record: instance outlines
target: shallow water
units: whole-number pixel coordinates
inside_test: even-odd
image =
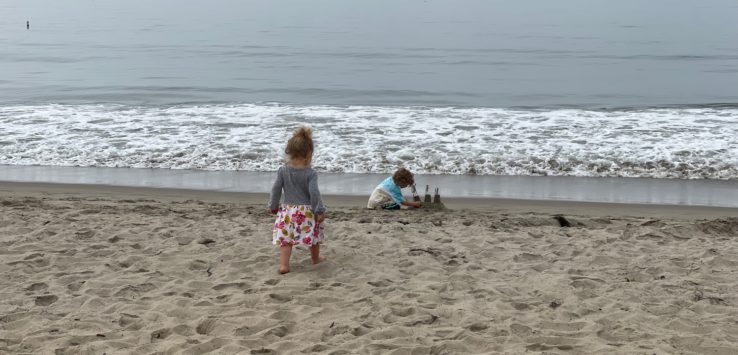
[[[439,187],[442,198],[493,198],[562,201],[699,206],[728,207],[738,207],[738,181],[663,179],[631,178],[538,177],[526,176],[485,176],[415,175],[419,195],[424,196],[426,184],[431,194]],[[275,177],[274,172],[210,171],[154,169],[49,167],[27,166],[0,166],[0,180],[5,181],[46,183],[87,184],[235,192],[266,193],[270,190]],[[319,186],[323,195],[369,196],[374,187],[385,178],[385,174],[348,174],[324,173],[319,175]],[[405,195],[411,196],[408,188]]]
[[[281,162],[281,146],[292,128],[303,122],[315,126],[318,149],[315,162],[320,171],[363,173],[391,172],[400,164],[427,174],[538,175],[738,179],[738,2],[724,0],[706,2],[640,1],[433,1],[246,1],[224,0],[213,3],[166,0],[124,2],[83,0],[68,2],[33,0],[0,4],[0,164],[269,171]]]

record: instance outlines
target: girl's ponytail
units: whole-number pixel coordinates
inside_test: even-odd
[[[312,129],[306,126],[302,126],[295,130],[293,134],[293,138],[296,137],[300,137],[304,139],[312,141]]]
[[[293,136],[289,139],[286,147],[285,148],[285,154],[287,154],[290,159],[297,158],[310,159],[314,150],[314,145],[312,137],[312,130],[310,127],[302,126],[294,131]]]

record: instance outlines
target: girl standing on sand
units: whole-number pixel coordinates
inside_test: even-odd
[[[322,224],[325,218],[325,210],[318,187],[318,179],[317,172],[311,168],[311,164],[314,147],[311,128],[301,127],[296,130],[288,141],[285,150],[287,162],[278,169],[276,178],[272,188],[269,209],[276,219],[273,229],[273,244],[279,246],[280,252],[279,272],[283,274],[290,271],[289,262],[293,246],[300,244],[309,246],[313,265],[325,260],[320,254],[320,245],[324,240]],[[284,190],[284,200],[282,204],[278,203]]]

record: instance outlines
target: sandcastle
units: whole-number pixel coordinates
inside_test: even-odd
[[[417,190],[415,184],[411,185],[411,187],[413,196],[413,200],[414,202],[418,202],[421,200],[419,194],[418,196]]]
[[[432,198],[429,191],[430,187],[426,185],[425,195],[421,209],[436,210],[442,210],[446,209],[445,205],[442,203],[441,198],[438,187],[436,187],[434,196]],[[417,192],[415,185],[412,185],[413,198],[416,202],[421,200]]]

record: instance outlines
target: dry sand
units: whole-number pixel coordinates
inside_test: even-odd
[[[0,353],[55,354],[287,354],[291,353],[360,354],[603,353],[632,354],[738,354],[738,218],[738,210],[722,209],[487,200],[449,200],[450,212],[362,210],[363,198],[325,198],[330,209],[324,253],[330,260],[315,267],[309,263],[309,253],[302,248],[293,253],[291,274],[277,274],[277,249],[270,244],[272,219],[265,211],[265,196],[187,191],[1,183],[0,196]],[[571,226],[563,228],[554,216],[562,212]]]

